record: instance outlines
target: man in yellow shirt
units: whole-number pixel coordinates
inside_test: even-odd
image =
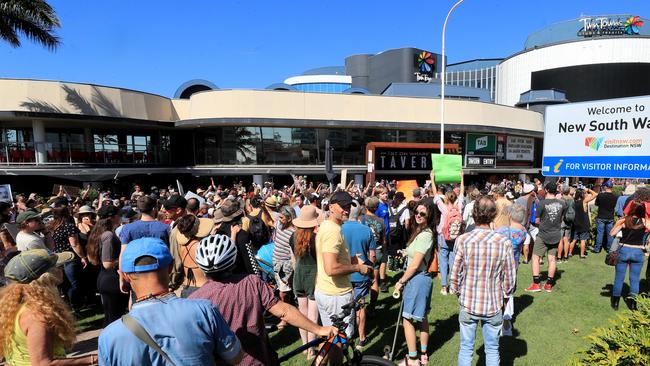
[[[372,266],[363,264],[358,257],[351,258],[348,249],[341,232],[341,224],[348,219],[350,209],[353,204],[353,199],[347,192],[341,191],[332,195],[329,202],[329,218],[321,224],[316,239],[317,273],[316,279],[315,296],[323,326],[332,326],[331,316],[342,314],[344,305],[348,304],[354,300],[350,278],[351,273],[358,272],[364,275],[372,272]],[[339,343],[330,352],[330,365],[340,365],[342,356]],[[344,320],[347,325],[346,333],[348,337],[352,337],[355,326],[355,315],[354,311]]]

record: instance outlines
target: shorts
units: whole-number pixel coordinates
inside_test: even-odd
[[[332,326],[331,316],[339,316],[343,315],[343,306],[349,304],[354,301],[354,296],[352,291],[341,295],[327,295],[315,290],[315,298],[319,312],[320,318],[323,326]],[[354,309],[343,319],[347,326],[345,333],[349,339],[354,335],[356,315]]]
[[[278,289],[281,292],[291,292],[291,278],[293,274],[293,267],[291,261],[274,261],[273,268]]]
[[[293,278],[293,287],[294,293],[296,297],[306,297],[311,300],[315,300],[314,294],[317,269],[317,265],[298,265],[295,270]]]
[[[533,250],[533,254],[534,254],[540,257],[544,257],[546,255],[553,256],[557,256],[559,241],[558,243],[550,244],[544,243],[542,239],[538,237],[534,244]]]
[[[528,230],[528,232],[530,235],[534,244],[535,240],[536,241],[537,234],[539,233],[539,228],[531,224]]]
[[[572,227],[571,225],[567,226],[563,223],[561,227],[561,231],[563,239],[564,238],[571,239],[572,233]]]
[[[420,322],[426,318],[430,310],[430,306],[432,293],[432,278],[424,272],[418,272],[405,284],[403,291],[403,309],[402,316],[407,319],[417,322]]]
[[[575,233],[573,239],[576,240],[583,240],[587,241],[590,240],[590,232],[586,231],[585,232]]]
[[[387,262],[383,260],[385,256],[386,258],[387,261],[387,256],[386,256],[383,255],[382,246],[380,246],[375,249],[375,251],[376,259],[374,265],[373,263],[373,267],[376,271],[377,270],[380,268],[381,263],[385,263]]]
[[[372,284],[372,280],[367,280],[369,281],[356,282],[352,282],[354,297],[356,299],[360,298],[364,298],[364,299],[368,296]]]

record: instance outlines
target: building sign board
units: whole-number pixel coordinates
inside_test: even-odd
[[[641,97],[615,99],[566,104],[547,107],[545,117],[544,150],[542,168],[543,175],[554,176],[635,178],[650,179],[650,97]]]
[[[468,133],[466,136],[466,146],[465,167],[496,167],[497,140],[496,135],[484,134],[476,134]]]
[[[582,26],[578,32],[578,36],[587,37],[621,35],[639,35],[639,29],[644,25],[644,21],[639,16],[619,17],[602,17],[585,17],[578,20]]]
[[[436,61],[435,55],[430,52],[426,51],[422,51],[414,55],[414,57],[416,72],[414,73],[417,82],[429,82],[432,78],[436,68],[435,59]]]
[[[375,165],[376,170],[431,170],[431,159],[430,155],[432,151],[424,149],[386,149],[378,148],[375,151],[376,156]]]
[[[535,142],[534,138],[527,137],[513,136],[507,136],[506,151],[506,160],[517,161],[534,161],[534,150]]]

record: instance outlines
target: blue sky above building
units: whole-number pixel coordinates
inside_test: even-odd
[[[324,2],[213,1],[207,2],[140,1],[136,2],[81,2],[62,0],[51,0],[64,26],[59,33],[63,43],[58,51],[50,52],[25,40],[23,48],[15,49],[0,43],[0,77],[46,79],[85,82],[129,88],[170,96],[182,83],[192,79],[205,79],[223,88],[262,88],[320,66],[342,65],[346,56],[364,53],[376,53],[388,49],[410,46],[440,52],[442,22],[454,0],[440,0],[426,4],[389,1],[346,1],[336,0]],[[523,49],[525,41],[530,34],[552,24],[584,15],[635,14],[644,17],[650,17],[650,4],[646,1],[623,0],[569,1],[466,0],[451,17],[447,33],[447,52],[449,64],[475,59],[506,57]]]

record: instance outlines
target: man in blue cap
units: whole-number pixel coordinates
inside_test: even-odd
[[[231,331],[219,312],[210,302],[203,300],[191,300],[178,298],[168,288],[170,271],[173,259],[166,244],[158,238],[140,238],[130,242],[123,251],[120,262],[123,280],[130,284],[137,297],[129,314],[109,325],[99,336],[99,356],[101,365],[214,365],[217,361],[235,365],[241,360],[242,355],[239,341],[235,334]]]

